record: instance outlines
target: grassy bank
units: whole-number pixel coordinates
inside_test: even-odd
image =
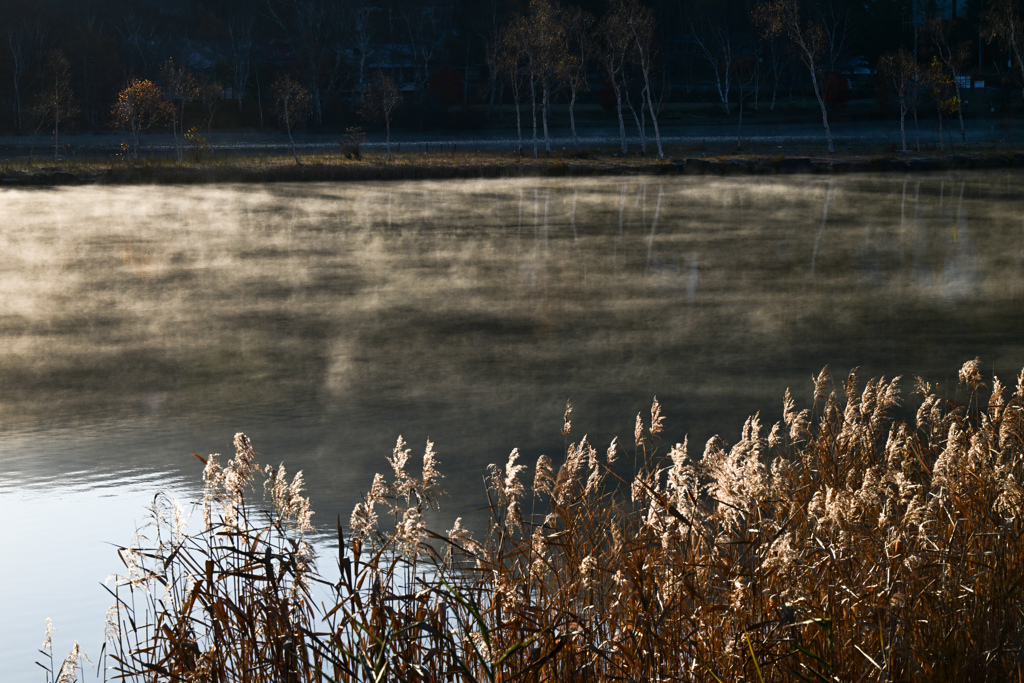
[[[407,180],[426,179],[585,176],[625,174],[687,174],[708,175],[877,172],[913,172],[981,168],[1024,168],[1024,153],[991,146],[950,153],[931,151],[909,154],[863,146],[849,148],[831,156],[812,145],[768,146],[756,147],[740,152],[697,145],[667,149],[665,160],[637,155],[621,156],[608,150],[562,151],[550,157],[521,156],[511,152],[446,152],[397,154],[390,163],[381,154],[367,154],[357,160],[338,154],[304,155],[298,165],[288,156],[236,156],[178,164],[170,159],[148,159],[135,163],[88,160],[58,164],[17,160],[0,160],[0,187],[82,184],[176,184]]]
[[[437,456],[428,442],[420,470],[410,468],[411,451],[400,438],[388,462],[390,473],[376,476],[348,523],[337,527],[339,555],[318,559],[338,565],[338,582],[323,582],[309,544],[310,502],[302,494],[302,479],[259,464],[248,438],[237,434],[233,459],[205,458],[201,530],[190,532],[179,504],[158,496],[145,535],[118,551],[126,569],[114,586],[107,633],[111,672],[129,681],[456,681],[855,680],[1008,680],[1021,674],[1024,622],[1024,372],[1008,390],[995,377],[984,383],[975,360],[960,369],[958,387],[936,388],[920,380],[904,421],[898,380],[861,383],[853,373],[837,387],[825,371],[815,381],[815,405],[800,410],[786,394],[781,420],[768,430],[752,416],[734,446],[715,437],[698,457],[684,444],[660,444],[664,418],[656,400],[648,417],[638,415],[634,434],[599,453],[585,438],[573,443],[569,409],[564,422],[565,451],[557,463],[544,456],[527,467],[513,450],[504,466],[491,465],[481,502],[488,512],[475,538],[458,520],[447,533],[431,531],[424,517],[444,500]]]
[[[359,161],[332,154],[304,155],[298,165],[288,156],[239,156],[179,165],[170,159],[153,159],[134,164],[87,161],[61,165],[0,162],[0,186],[91,183],[106,184],[186,184],[240,182],[244,183],[389,180],[589,175],[666,172],[673,169],[671,164],[641,157],[618,159],[610,155],[589,155],[585,158],[551,158],[535,159],[510,153],[478,152],[399,154],[390,163],[379,155],[365,155]]]

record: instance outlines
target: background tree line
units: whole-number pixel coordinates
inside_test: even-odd
[[[553,105],[558,107],[558,125],[568,125],[576,138],[577,106],[599,104],[619,129],[624,152],[628,130],[638,131],[643,152],[651,145],[661,154],[660,126],[669,103],[712,102],[722,116],[742,117],[744,110],[773,109],[782,98],[815,97],[829,138],[828,116],[848,100],[851,74],[871,71],[866,85],[904,122],[922,110],[946,123],[947,139],[966,140],[963,123],[964,90],[978,77],[1009,92],[1024,85],[1024,0],[578,0],[127,0],[0,0],[0,132],[59,134],[71,128],[99,131],[119,125],[136,136],[152,124],[175,131],[179,157],[189,130],[313,127],[337,131],[363,119],[415,127],[468,127],[514,114],[522,148],[526,128],[534,155],[549,148]],[[287,90],[296,106],[282,110],[281,93]],[[153,99],[147,116],[141,102]]]

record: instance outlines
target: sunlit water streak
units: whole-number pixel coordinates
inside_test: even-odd
[[[775,178],[630,178],[191,187],[90,187],[0,191],[0,511],[5,519],[0,567],[0,664],[5,680],[42,680],[33,664],[47,615],[55,619],[58,657],[78,638],[92,656],[98,652],[107,600],[98,583],[119,567],[113,544],[128,542],[158,488],[188,500],[198,492],[201,465],[190,453],[230,452],[232,434],[244,430],[267,461],[305,470],[320,525],[346,516],[401,433],[418,450],[428,437],[435,440],[452,499],[436,524],[481,505],[483,468],[519,446],[527,463],[543,452],[558,456],[563,403],[572,398],[577,438],[586,433],[602,448],[615,434],[628,438],[635,417],[657,394],[668,417],[668,441],[690,436],[695,451],[715,432],[734,440],[746,415],[761,410],[766,422],[777,420],[785,387],[809,403],[811,375],[830,363],[839,376],[858,364],[869,374],[920,374],[939,383],[954,378],[961,361],[976,356],[1009,381],[1024,365],[1024,184],[1018,174]]]

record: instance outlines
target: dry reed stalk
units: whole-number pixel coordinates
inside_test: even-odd
[[[176,509],[158,496],[152,509],[155,537],[121,550],[127,571],[115,588],[115,670],[119,677],[139,681],[458,681],[877,680],[1004,680],[1021,670],[1024,633],[1024,372],[1011,392],[996,379],[986,388],[976,360],[961,368],[959,386],[945,394],[919,380],[916,417],[911,424],[895,417],[901,400],[898,379],[860,382],[853,372],[838,391],[825,370],[815,380],[815,405],[800,411],[787,391],[780,421],[767,430],[757,415],[749,419],[732,447],[716,436],[695,459],[684,442],[662,450],[663,415],[656,400],[648,423],[638,415],[630,473],[616,440],[602,457],[586,438],[567,444],[560,466],[541,457],[531,478],[517,451],[488,474],[489,517],[482,540],[474,540],[459,521],[444,535],[428,530],[422,516],[441,496],[436,455],[428,442],[420,475],[409,473],[410,451],[400,438],[389,460],[391,477],[379,476],[353,513],[347,542],[338,524],[340,578],[331,604],[316,608],[307,587],[318,579],[304,535],[309,529],[309,508],[298,477],[289,484],[283,471],[260,470],[245,435],[236,436],[236,457],[223,467],[207,459],[204,531],[189,535],[175,521]],[[269,495],[266,513],[246,497],[262,475]],[[562,434],[572,431],[567,407]]]

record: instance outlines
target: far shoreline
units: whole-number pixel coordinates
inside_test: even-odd
[[[479,151],[396,154],[390,163],[378,152],[363,154],[359,160],[337,153],[301,155],[302,164],[296,164],[290,155],[238,155],[226,158],[185,161],[180,165],[172,158],[144,158],[136,163],[112,160],[71,160],[55,164],[50,161],[0,158],[0,187],[47,187],[89,184],[114,185],[165,184],[189,185],[226,183],[335,182],[581,177],[625,175],[663,176],[672,175],[738,176],[789,175],[839,175],[853,173],[916,173],[962,170],[1024,169],[1024,152],[1001,149],[960,149],[950,152],[905,153],[875,148],[850,150],[833,154],[815,153],[807,146],[784,152],[668,149],[664,160],[637,154],[621,156],[607,149],[534,156],[507,152]]]

